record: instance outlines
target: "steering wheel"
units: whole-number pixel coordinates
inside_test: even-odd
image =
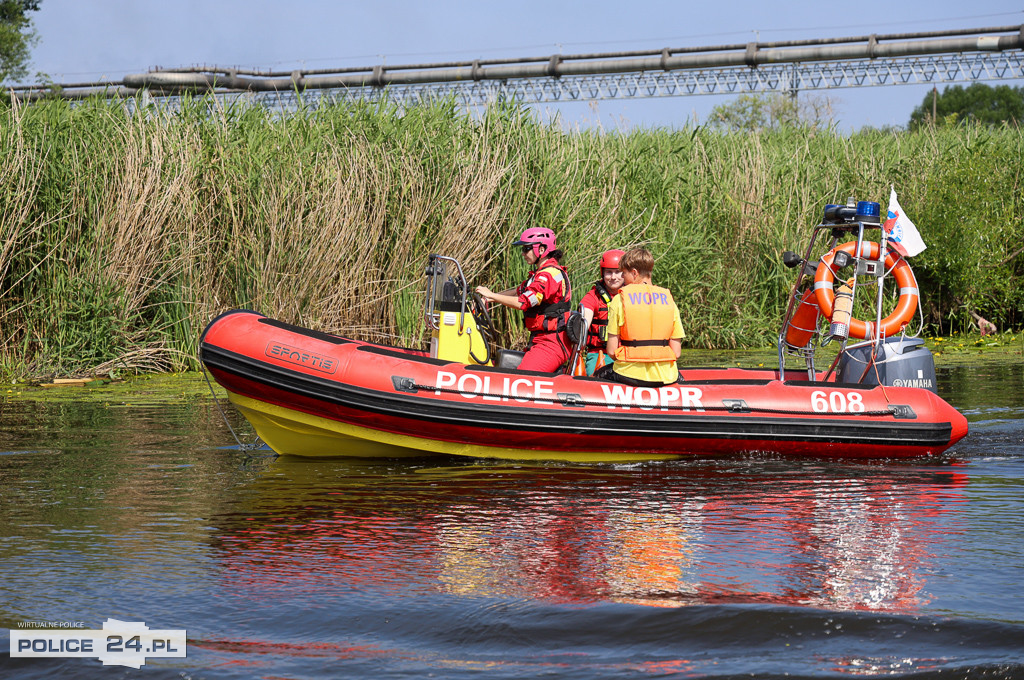
[[[471,300],[471,312],[479,330],[484,337],[489,342],[494,342],[497,336],[497,333],[494,327],[493,320],[484,299],[479,293],[473,292]]]

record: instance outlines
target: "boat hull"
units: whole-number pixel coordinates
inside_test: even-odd
[[[391,457],[442,454],[506,459],[626,462],[754,452],[798,456],[860,458],[902,458],[939,455],[967,433],[967,420],[947,403],[924,388],[874,387],[803,381],[780,381],[774,370],[684,369],[681,384],[658,388],[632,388],[595,379],[465,365],[433,359],[419,352],[354,341],[281,323],[251,312],[235,311],[218,317],[208,327],[200,340],[203,363],[264,441],[280,454],[309,456]]]

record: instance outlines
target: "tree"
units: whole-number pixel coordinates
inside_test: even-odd
[[[38,40],[28,13],[39,10],[40,0],[0,0],[0,81],[17,80],[27,75],[30,49]]]
[[[958,86],[949,86],[939,93],[935,89],[926,95],[921,105],[912,112],[908,126],[912,130],[936,120],[941,121],[953,116],[955,121],[968,119],[988,125],[996,125],[1003,122],[1020,123],[1024,122],[1024,87],[1012,87],[1005,85],[993,87],[980,83],[975,83],[965,88]]]
[[[777,128],[785,126],[810,125],[816,126],[823,123],[831,122],[833,116],[832,101],[825,97],[806,97],[800,100],[780,94],[744,94],[729,102],[715,107],[708,117],[708,124],[713,127],[735,131],[752,131]]]

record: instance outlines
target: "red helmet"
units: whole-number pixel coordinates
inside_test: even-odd
[[[536,227],[524,230],[519,239],[511,245],[518,246],[532,245],[534,254],[539,258],[541,255],[537,246],[542,245],[546,247],[545,253],[549,253],[556,249],[556,238],[554,233],[551,229]]]
[[[614,249],[603,252],[600,262],[600,269],[609,268],[618,269],[621,258],[624,254],[624,250]]]

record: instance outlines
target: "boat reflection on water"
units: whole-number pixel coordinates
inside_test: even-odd
[[[307,595],[318,599],[353,593],[381,597],[435,594],[572,603],[623,602],[657,606],[758,603],[831,609],[913,613],[929,603],[928,577],[964,528],[961,513],[967,476],[957,464],[935,467],[828,463],[796,465],[791,461],[749,459],[632,466],[625,468],[470,464],[444,467],[456,461],[437,458],[400,466],[344,460],[318,461],[282,458],[267,463],[235,497],[237,504],[215,518],[214,551],[226,589],[258,590],[261,597]]]

